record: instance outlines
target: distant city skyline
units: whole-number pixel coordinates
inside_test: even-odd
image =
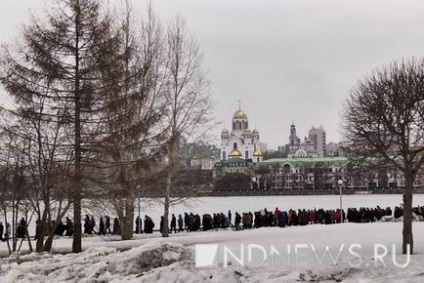
[[[267,143],[270,150],[288,143],[291,122],[296,125],[298,135],[302,140],[313,126],[325,128],[327,143],[341,141],[340,113],[349,91],[357,81],[378,67],[396,60],[422,55],[424,51],[423,16],[424,2],[416,0],[399,1],[395,0],[280,0],[154,0],[153,5],[157,13],[164,21],[178,14],[186,19],[188,29],[197,39],[204,56],[204,67],[210,74],[213,98],[216,102],[215,111],[216,119],[223,122],[212,132],[216,139],[213,143],[219,144],[221,129],[231,126],[231,120],[241,101],[241,107],[247,114],[252,129],[257,128],[261,135],[261,141]],[[36,12],[43,8],[47,0],[19,0],[9,1],[1,0],[0,5],[0,43],[10,43],[18,34],[18,26],[29,22],[29,10]],[[132,0],[136,14],[146,9],[146,1]],[[4,95],[0,93],[1,102],[5,101]],[[117,1],[111,1],[114,6]]]

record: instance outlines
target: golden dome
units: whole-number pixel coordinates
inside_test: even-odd
[[[229,157],[238,157],[242,156],[241,152],[237,149],[233,149],[229,154]]]
[[[309,138],[307,138],[305,139],[307,144],[313,144],[313,141]]]
[[[258,149],[256,149],[253,154],[253,156],[262,156],[262,154],[260,150]]]
[[[240,110],[237,110],[234,114],[233,118],[247,118],[247,115],[243,110],[239,109]]]

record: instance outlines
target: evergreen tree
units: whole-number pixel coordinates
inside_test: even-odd
[[[45,109],[49,111],[48,119],[55,123],[63,123],[67,125],[67,144],[62,144],[71,149],[73,155],[70,161],[74,164],[70,173],[73,182],[69,197],[73,205],[74,217],[73,252],[81,252],[81,203],[83,188],[83,167],[90,165],[84,161],[89,152],[95,126],[99,118],[98,111],[102,108],[101,98],[104,92],[104,87],[101,82],[102,70],[106,67],[102,61],[104,46],[109,44],[113,38],[111,17],[103,11],[99,1],[95,0],[60,0],[47,10],[45,14],[45,20],[33,18],[31,23],[23,27],[21,38],[16,43],[16,50],[6,46],[1,57],[0,81],[5,88],[15,99],[18,105],[28,106],[43,98],[45,105]]]

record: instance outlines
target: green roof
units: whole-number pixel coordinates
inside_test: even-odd
[[[324,165],[328,166],[333,164],[337,166],[343,166],[350,161],[345,157],[335,156],[337,157],[302,157],[296,158],[298,157],[288,158],[276,158],[270,159],[257,163],[256,166],[258,167],[270,165],[275,165],[288,164],[299,167],[313,167],[316,163],[320,162],[324,163]]]

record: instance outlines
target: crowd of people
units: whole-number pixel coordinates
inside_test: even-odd
[[[201,217],[197,214],[195,215],[191,213],[189,214],[185,213],[185,225],[186,231],[197,231],[201,226],[204,231],[213,229],[233,227],[236,230],[276,226],[280,227],[293,226],[301,226],[316,223],[324,224],[339,223],[341,222],[341,214],[339,209],[335,210],[326,210],[322,209],[316,210],[311,210],[299,209],[297,210],[291,209],[287,211],[282,211],[277,208],[273,211],[265,209],[253,212],[242,212],[244,213],[235,212],[233,220],[231,210],[226,213],[220,212],[222,213],[205,214]],[[203,222],[199,222],[201,218]]]
[[[394,212],[390,207],[384,209],[379,206],[372,208],[348,208],[346,212],[339,209],[332,210],[316,209],[302,209],[283,211],[277,207],[272,211],[265,208],[261,210],[253,212],[234,213],[234,219],[231,210],[226,213],[222,212],[202,215],[186,212],[177,216],[173,213],[170,219],[169,233],[179,233],[185,231],[189,232],[202,230],[206,231],[214,229],[221,229],[232,228],[236,230],[276,226],[280,227],[293,226],[302,226],[312,224],[331,224],[345,222],[361,223],[368,222],[381,221],[385,219],[397,219],[403,216],[403,208],[398,206],[394,208]],[[120,227],[118,218],[114,218],[112,225],[110,216],[100,216],[98,225],[93,216],[86,215],[83,224],[83,233],[87,235],[95,234],[102,235],[111,234],[120,235]],[[54,234],[58,236],[73,236],[74,222],[67,216],[64,224],[61,220],[56,226],[55,220],[51,222],[44,236],[48,235],[51,231],[51,229],[55,229]],[[144,221],[138,216],[135,221],[135,233],[153,233],[155,224],[150,216],[144,215]],[[21,218],[16,227],[16,234],[17,238],[23,238],[28,235],[26,219]],[[0,221],[0,240],[5,241],[10,238],[11,233],[10,224],[6,222],[6,228]],[[424,206],[413,208],[414,219],[420,220],[424,219]],[[42,228],[41,221],[37,219],[34,239],[38,239],[42,234]],[[162,233],[164,219],[162,215],[158,229]]]
[[[245,212],[241,213],[235,212],[233,220],[231,209],[226,213],[221,212],[217,213],[200,215],[186,212],[183,217],[179,214],[177,222],[174,213],[171,219],[170,232],[195,231],[201,230],[206,231],[213,229],[226,228],[232,227],[236,230],[276,226],[280,227],[293,226],[302,226],[310,224],[332,224],[344,222],[362,223],[379,221],[390,218],[397,219],[403,216],[403,209],[395,206],[394,213],[390,207],[384,209],[379,206],[372,208],[360,207],[360,209],[354,208],[348,208],[347,212],[339,209],[332,210],[318,209],[309,210],[303,209],[282,211],[277,207],[273,211],[265,209],[253,212]],[[424,219],[424,206],[412,209],[416,220]],[[160,232],[162,233],[163,216],[160,225]],[[178,230],[175,229],[178,222]]]

